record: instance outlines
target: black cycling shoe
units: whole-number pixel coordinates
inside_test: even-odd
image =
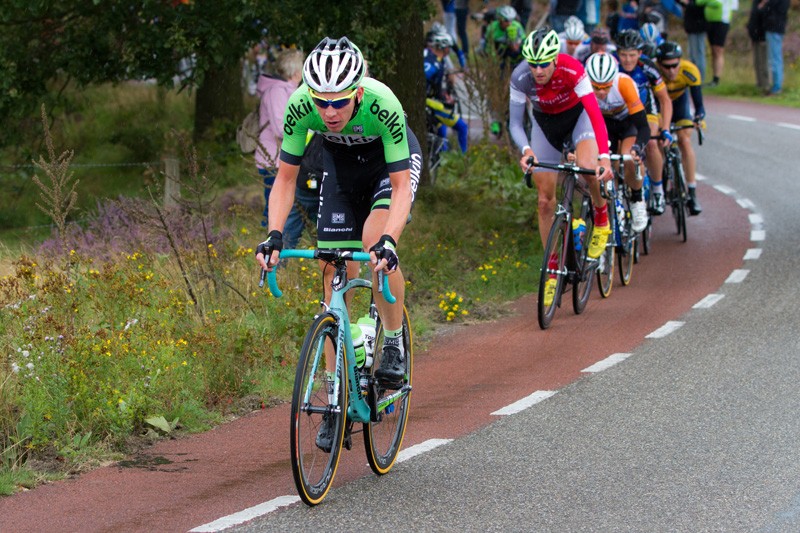
[[[379,367],[374,374],[380,384],[387,388],[400,388],[405,377],[405,357],[398,346],[384,346],[382,359]]]
[[[689,197],[687,201],[687,206],[689,210],[690,215],[693,216],[699,215],[702,211],[702,208],[697,197],[695,188],[690,188],[688,192],[689,192]]]
[[[651,211],[654,215],[662,215],[665,211],[665,201],[663,193],[653,193],[653,203]]]
[[[316,438],[316,446],[327,453],[331,453],[334,435],[334,418],[328,414],[324,414],[321,426],[320,426],[318,434]]]

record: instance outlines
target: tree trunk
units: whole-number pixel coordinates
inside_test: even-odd
[[[423,65],[423,54],[424,44],[423,23],[419,10],[412,9],[402,24],[399,34],[404,37],[396,39],[397,45],[396,51],[397,63],[393,73],[387,77],[386,83],[393,91],[400,101],[408,117],[408,124],[418,139],[422,148],[423,159],[427,149],[426,121],[425,112],[425,81]],[[423,165],[423,183],[429,183],[427,166]]]
[[[223,119],[237,121],[244,115],[244,105],[241,78],[242,67],[241,62],[232,62],[230,67],[209,70],[205,75],[203,83],[198,89],[196,95],[194,132],[193,136],[195,142],[201,139],[216,119]]]

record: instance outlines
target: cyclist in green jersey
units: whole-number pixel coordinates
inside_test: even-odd
[[[418,141],[407,125],[401,104],[389,88],[376,80],[365,76],[366,64],[360,50],[346,38],[337,39],[324,38],[309,55],[304,63],[302,84],[291,96],[285,110],[279,168],[270,198],[269,215],[269,238],[257,246],[256,258],[262,269],[269,271],[277,265],[283,244],[282,231],[294,198],[295,182],[309,129],[323,136],[323,176],[320,188],[320,208],[317,222],[318,248],[368,250],[373,257],[374,273],[383,270],[397,303],[389,304],[381,297],[375,297],[385,332],[385,342],[381,364],[375,375],[388,387],[401,379],[405,354],[401,336],[403,311],[404,283],[396,249],[397,243],[408,219],[423,164]],[[325,280],[325,299],[330,299],[330,283],[333,272],[321,265]],[[357,275],[358,263],[352,263],[352,276]]]

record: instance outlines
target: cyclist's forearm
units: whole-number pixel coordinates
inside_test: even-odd
[[[283,232],[285,224],[294,201],[296,186],[296,181],[299,170],[299,166],[292,165],[284,162],[280,166],[273,186],[269,198],[268,221],[269,231],[276,230]]]
[[[637,130],[635,143],[640,147],[646,146],[651,137],[650,127],[647,121],[647,116],[645,110],[641,110],[629,116],[631,119]]]
[[[509,124],[509,132],[513,141],[521,151],[522,150],[531,143],[526,132],[523,126],[523,121],[525,110],[525,105],[524,100],[522,103],[514,101],[514,97],[512,93],[512,99],[509,104],[509,115],[510,119]]]
[[[392,188],[391,201],[389,213],[383,233],[391,236],[397,243],[407,222],[412,204],[411,175],[409,170],[402,171],[394,172],[389,173]]]
[[[672,119],[672,102],[666,89],[663,89],[655,93],[659,104],[659,110],[661,114],[661,129],[669,130]]]
[[[705,114],[702,95],[702,90],[700,85],[690,87],[690,92],[694,107],[695,111],[695,116],[703,117]]]

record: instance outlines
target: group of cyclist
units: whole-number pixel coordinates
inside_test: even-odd
[[[301,86],[293,93],[285,110],[279,168],[269,201],[269,237],[255,248],[257,263],[267,272],[276,267],[283,244],[283,229],[294,199],[295,181],[309,132],[314,131],[323,137],[323,175],[317,224],[318,248],[368,250],[372,258],[373,276],[384,271],[397,303],[375,297],[385,334],[380,365],[374,375],[386,388],[401,381],[406,348],[402,345],[404,282],[397,253],[397,243],[408,220],[423,165],[419,143],[407,124],[403,108],[391,89],[366,74],[366,62],[359,48],[345,37],[323,39],[305,60]],[[605,249],[610,231],[608,207],[600,186],[612,177],[609,144],[619,153],[629,153],[633,158],[624,171],[632,193],[633,230],[643,230],[648,216],[642,197],[641,183],[635,179],[635,166],[644,160],[653,186],[654,215],[664,212],[661,148],[672,141],[671,123],[702,120],[704,115],[698,70],[682,57],[680,46],[671,41],[659,44],[655,61],[642,53],[644,40],[637,30],[620,31],[614,44],[604,29],[585,36],[582,26],[568,19],[563,37],[546,27],[521,36],[518,51],[523,60],[513,69],[510,80],[509,127],[511,138],[521,151],[520,166],[528,172],[530,160],[559,161],[566,142],[571,144],[578,166],[597,169],[587,180],[594,205],[594,227],[587,256],[598,259]],[[447,95],[438,90],[448,73],[447,57],[455,42],[445,30],[428,33],[424,65],[428,88],[428,105],[436,104],[443,123],[456,129],[461,149],[466,150],[466,124],[454,114]],[[538,220],[541,239],[546,240],[554,216],[557,173],[534,168],[533,178],[538,189]],[[689,209],[694,216],[702,211],[695,192],[694,156],[688,128],[678,133],[690,190]],[[326,302],[330,295],[332,272],[321,262]],[[332,428],[322,425],[317,445],[325,446]],[[523,118],[530,102],[534,124],[526,131]],[[545,299],[555,291],[554,285],[545,287]],[[504,50],[514,50],[515,43],[507,41]],[[498,27],[507,21],[498,13]],[[689,105],[690,95],[695,107],[692,116]],[[578,57],[585,54],[585,65]]]

